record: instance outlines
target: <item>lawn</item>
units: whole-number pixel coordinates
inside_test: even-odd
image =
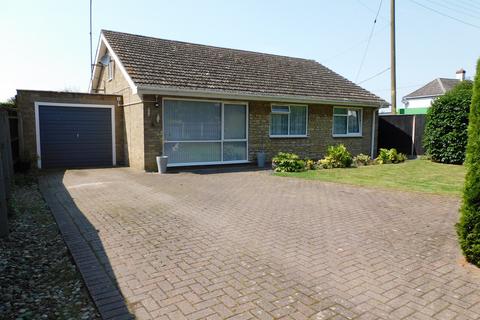
[[[423,192],[456,196],[460,196],[464,184],[465,166],[441,164],[425,160],[409,160],[404,163],[398,164],[377,165],[345,169],[333,169],[313,170],[296,173],[275,173],[279,176],[293,177],[307,179],[350,184],[373,187],[397,189],[398,190]]]

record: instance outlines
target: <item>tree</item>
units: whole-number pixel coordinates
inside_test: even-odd
[[[10,97],[12,98],[8,98],[5,102],[0,102],[0,106],[9,107],[14,108],[16,105],[16,98],[14,97]]]
[[[434,101],[427,114],[427,120],[424,137],[424,146],[428,155],[430,155],[433,161],[445,163],[460,164],[464,163],[468,135],[467,131],[468,123],[468,115],[472,97],[472,89],[473,85],[471,81],[463,81],[448,92]]]
[[[467,169],[460,220],[457,226],[457,230],[461,247],[468,261],[480,267],[480,58],[477,64],[477,68],[475,80],[473,88],[473,94],[469,117],[468,136],[468,140],[466,156],[466,165]]]

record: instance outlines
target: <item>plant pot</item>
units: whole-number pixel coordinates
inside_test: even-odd
[[[167,169],[168,160],[168,156],[157,156],[156,159],[158,171],[159,174],[163,174],[166,173]]]
[[[265,152],[258,152],[257,155],[257,166],[260,168],[264,168],[265,166],[266,155]]]

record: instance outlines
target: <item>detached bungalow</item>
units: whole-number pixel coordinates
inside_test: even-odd
[[[163,154],[169,156],[169,166],[245,163],[256,160],[257,152],[264,151],[269,159],[279,152],[293,152],[307,158],[321,158],[329,145],[344,143],[352,153],[375,153],[378,109],[388,103],[313,60],[202,45],[103,30],[100,37],[93,74],[90,84],[90,96],[64,93],[60,100],[54,93],[19,91],[17,98],[27,120],[27,125],[35,128],[26,140],[27,148],[41,167],[52,167],[66,164],[78,166],[103,164],[108,165],[122,164],[144,170],[156,170],[156,156]],[[96,108],[85,108],[71,101],[90,101]]]

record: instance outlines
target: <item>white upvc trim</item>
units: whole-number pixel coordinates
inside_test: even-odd
[[[201,99],[170,97],[162,97],[162,130],[164,133],[165,126],[164,105],[166,100],[187,101],[210,102],[221,104],[221,140],[190,140],[176,141],[166,140],[164,135],[163,137],[162,150],[162,155],[165,155],[165,143],[171,143],[221,143],[221,157],[222,161],[204,162],[178,163],[168,163],[167,167],[191,166],[204,165],[234,164],[249,163],[249,104],[245,101],[231,101],[223,100]],[[246,116],[245,139],[224,139],[224,108],[225,104],[245,105]],[[246,160],[223,161],[223,142],[245,142],[246,146]]]
[[[100,108],[106,108],[111,109],[111,115],[112,137],[112,165],[116,167],[116,157],[115,120],[115,105],[82,104],[66,103],[58,103],[46,102],[34,101],[35,111],[35,120],[36,140],[37,162],[37,166],[40,170],[42,168],[41,155],[41,147],[40,126],[39,111],[39,107],[44,106],[75,107]]]
[[[357,107],[336,106],[333,106],[332,119],[332,137],[337,138],[359,138],[363,137],[363,108]],[[348,112],[347,115],[335,115],[335,110],[336,108],[341,109],[351,109],[360,110],[360,124],[359,129],[360,129],[359,133],[348,133]],[[335,134],[334,131],[334,120],[335,116],[342,116],[347,117],[347,133],[345,134]]]
[[[322,104],[344,106],[371,107],[378,108],[380,104],[378,102],[368,101],[353,101],[344,99],[337,100],[333,99],[305,96],[262,95],[258,95],[246,93],[234,93],[236,92],[227,93],[210,90],[202,90],[188,89],[154,86],[137,86],[137,94],[142,94],[168,96],[202,98],[206,99],[210,98],[224,100],[237,100],[265,101],[279,103],[313,104]]]
[[[169,163],[168,162],[167,167],[178,167],[195,166],[214,165],[234,164],[246,164],[251,162],[247,160],[235,160],[233,161],[227,161],[203,162],[199,162],[179,163],[171,164]]]
[[[97,48],[95,56],[93,68],[92,73],[90,77],[90,80],[88,90],[89,93],[92,93],[93,87],[93,82],[95,78],[95,74],[97,73],[98,61],[100,58],[100,54],[102,39],[100,36],[97,43]]]
[[[102,33],[100,36],[100,38],[95,60],[94,71],[90,81],[89,90],[90,93],[93,89],[93,82],[95,78],[95,75],[97,71],[97,66],[99,62],[100,57],[99,57],[101,45],[103,43],[111,56],[115,62],[116,65],[122,73],[125,78],[131,89],[133,94],[137,93],[138,89],[128,73],[120,60]],[[100,77],[100,74],[97,76]],[[100,78],[97,80],[100,81]]]
[[[285,139],[292,138],[307,138],[310,136],[306,135],[271,135],[270,133],[269,137],[273,139],[280,138],[284,139],[287,138]]]
[[[309,106],[305,104],[285,104],[271,103],[270,110],[270,114],[269,137],[272,138],[307,138],[308,136],[308,130],[309,110]],[[303,135],[290,135],[290,113],[291,115],[290,107],[293,107],[291,106],[298,107],[305,107],[306,109],[306,123],[305,134]],[[271,130],[271,115],[274,114],[288,114],[288,134],[286,135],[272,135]],[[273,109],[274,106],[279,106],[288,107],[290,111],[286,112],[274,112]]]

